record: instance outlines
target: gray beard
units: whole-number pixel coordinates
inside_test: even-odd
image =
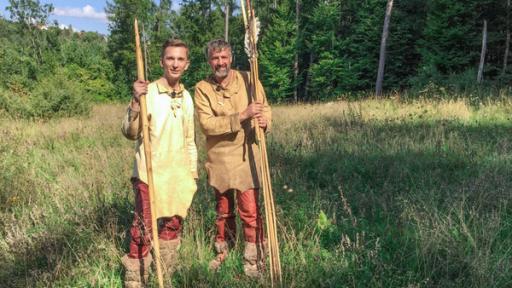
[[[219,70],[215,71],[215,76],[219,78],[223,78],[227,77],[229,73],[229,69],[224,69],[226,70]]]

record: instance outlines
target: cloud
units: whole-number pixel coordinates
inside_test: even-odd
[[[80,31],[70,25],[60,24],[59,23],[59,27],[61,30],[68,29],[71,27],[74,32],[78,32]]]
[[[108,22],[107,15],[105,12],[100,12],[95,10],[95,8],[90,5],[87,5],[82,8],[62,8],[56,7],[53,12],[54,15],[60,16],[64,16],[82,18],[98,19],[104,22]]]

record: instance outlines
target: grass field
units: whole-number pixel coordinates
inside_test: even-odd
[[[269,156],[276,203],[284,287],[512,287],[512,101],[469,106],[464,100],[432,102],[418,100],[407,104],[391,99],[274,107],[274,128],[268,139]],[[91,117],[54,120],[39,122],[0,119],[0,278],[1,287],[122,287],[122,269],[120,258],[127,249],[127,230],[132,219],[133,197],[129,180],[133,158],[133,144],[120,134],[120,124],[125,105],[104,105],[95,107]],[[199,188],[187,219],[180,254],[181,264],[173,279],[175,287],[267,287],[268,281],[254,281],[243,276],[241,257],[242,238],[218,275],[208,272],[207,265],[213,256],[214,198],[201,169]],[[198,132],[197,140],[202,168],[205,156],[203,136]]]

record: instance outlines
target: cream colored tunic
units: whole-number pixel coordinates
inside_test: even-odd
[[[209,184],[222,193],[229,189],[235,189],[241,191],[245,191],[251,188],[259,188],[260,162],[260,155],[258,146],[255,141],[254,121],[247,120],[240,125],[239,115],[252,101],[248,95],[249,79],[249,73],[234,70],[235,76],[225,89],[221,86],[211,77],[198,83],[195,90],[195,99],[196,111],[202,131],[206,135],[207,159],[205,166],[207,171]],[[268,121],[267,132],[270,128],[271,118],[271,112],[262,85],[258,82],[264,103],[264,115]]]
[[[172,91],[168,91],[166,87],[156,82],[148,84],[148,93],[146,97],[147,108],[150,121],[150,135],[152,158],[153,179],[155,191],[156,214],[157,218],[178,215],[185,218],[196,190],[196,184],[194,178],[197,178],[197,151],[194,136],[194,112],[192,99],[188,91],[182,88],[182,93],[178,93],[172,98]],[[142,136],[142,127],[138,111],[134,111],[129,106],[122,124],[122,132],[128,139],[137,140],[135,147],[136,154],[133,172],[133,177],[138,177],[142,182],[148,183],[143,141]]]

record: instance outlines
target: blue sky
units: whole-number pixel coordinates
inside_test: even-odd
[[[104,11],[107,0],[40,0],[41,5],[42,4],[52,3],[54,7],[54,11],[50,18],[50,22],[57,20],[59,24],[67,26],[71,25],[74,28],[79,31],[95,31],[104,34],[108,34],[108,23],[107,16]],[[0,15],[6,18],[9,18],[9,12],[4,9],[9,5],[8,0],[0,0]],[[174,8],[179,1],[173,1]]]

